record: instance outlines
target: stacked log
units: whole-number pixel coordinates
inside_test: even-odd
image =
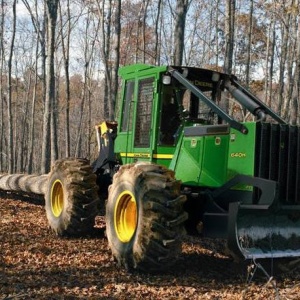
[[[18,174],[0,174],[0,189],[5,191],[20,192],[32,193],[40,195],[44,195],[46,193],[48,176],[47,174],[43,175],[38,175]]]

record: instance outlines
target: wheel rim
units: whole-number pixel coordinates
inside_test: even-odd
[[[51,193],[51,208],[52,212],[55,217],[59,217],[63,210],[64,201],[64,197],[63,188],[62,184],[60,180],[56,180],[53,184],[52,186]]]
[[[135,232],[137,224],[137,206],[135,198],[133,194],[129,191],[123,191],[118,197],[115,208],[114,215],[114,222],[115,230],[120,241],[124,243],[128,242],[133,236]]]

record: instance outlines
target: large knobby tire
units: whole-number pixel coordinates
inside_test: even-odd
[[[186,197],[180,194],[180,181],[175,180],[173,172],[164,167],[153,164],[143,163],[123,165],[118,172],[114,175],[113,182],[109,189],[109,194],[106,209],[106,233],[113,256],[118,261],[119,265],[125,267],[128,271],[137,270],[147,272],[158,272],[165,271],[176,262],[176,259],[181,252],[181,237],[185,233],[183,223],[187,218],[187,214],[183,211],[183,207]]]
[[[92,173],[92,170],[87,159],[65,159],[56,161],[52,167],[50,174],[49,173],[48,185],[45,196],[45,205],[46,213],[49,225],[54,230],[57,235],[64,236],[82,236],[92,232],[95,224],[95,218],[97,214],[98,196],[98,188],[96,184],[96,175]]]

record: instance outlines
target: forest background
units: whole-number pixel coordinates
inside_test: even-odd
[[[300,82],[300,0],[214,0],[208,1],[196,0],[8,0],[1,0],[0,19],[0,172],[48,173],[52,161],[64,157],[86,157],[92,160],[97,154],[94,126],[105,120],[113,120],[118,88],[117,70],[120,66],[137,63],[198,66],[233,73],[251,90],[285,119],[293,124],[300,124],[299,104]],[[240,109],[235,103],[234,109]]]

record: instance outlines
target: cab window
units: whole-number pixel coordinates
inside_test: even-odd
[[[154,77],[140,80],[138,88],[137,111],[135,132],[134,147],[150,147],[151,120],[152,122],[152,108],[154,92]]]

